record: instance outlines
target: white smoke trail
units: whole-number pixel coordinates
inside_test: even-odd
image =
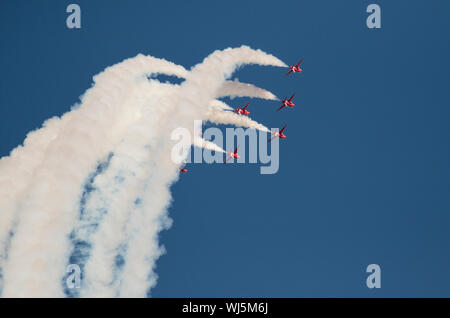
[[[216,100],[211,101],[210,106],[206,115],[206,119],[214,123],[223,124],[231,124],[237,126],[252,128],[266,132],[270,131],[263,125],[256,122],[248,117],[233,113],[228,111],[234,111],[234,109],[222,101],[216,99]],[[278,98],[271,92],[253,85],[252,84],[242,83],[236,79],[233,81],[225,81],[224,83],[218,92],[217,97],[221,97],[228,96],[232,98],[237,96],[240,97],[255,97],[270,100],[278,100]]]
[[[225,103],[217,99],[210,102],[210,109],[219,110],[227,110],[234,111],[234,109]]]
[[[85,214],[99,217],[101,221],[97,223],[97,218],[88,218],[87,230],[90,230],[90,222],[95,221],[98,225],[89,233],[83,233],[83,226],[76,227],[75,233],[83,242],[87,242],[90,255],[85,267],[85,285],[82,291],[82,296],[95,297],[115,297],[118,282],[115,278],[114,265],[125,236],[124,228],[134,210],[134,206],[140,192],[139,188],[149,174],[147,164],[153,163],[153,154],[149,151],[148,144],[158,142],[156,136],[163,136],[164,132],[158,128],[158,120],[165,115],[170,105],[164,100],[165,96],[174,93],[174,85],[162,84],[154,80],[149,83],[143,81],[135,89],[136,94],[130,102],[139,113],[139,119],[130,126],[121,142],[114,150],[114,154],[105,173],[98,175],[93,181],[94,190],[91,194],[85,208]]]
[[[138,81],[145,80],[144,74],[148,71],[147,66],[151,64],[155,73],[162,72],[171,75],[185,75],[184,68],[169,62],[140,55],[135,58],[127,60],[114,67],[107,68],[104,72],[94,77],[95,86],[87,91],[80,107],[64,115],[59,124],[49,125],[41,129],[40,134],[53,137],[49,142],[42,157],[31,158],[29,153],[24,156],[32,161],[22,169],[29,169],[31,177],[22,181],[23,188],[10,194],[7,188],[1,188],[11,197],[1,203],[1,211],[8,211],[10,220],[16,218],[17,226],[8,249],[8,259],[4,266],[4,277],[3,296],[63,296],[60,278],[64,275],[70,243],[67,237],[77,217],[78,200],[83,182],[90,171],[94,170],[98,160],[103,160],[119,140],[127,126],[133,122],[137,116],[136,112],[128,102]],[[0,174],[4,180],[15,180],[16,161],[10,161],[8,165],[2,165]],[[26,146],[18,151],[30,152],[26,142]],[[19,197],[21,192],[26,192],[26,198]],[[8,236],[3,233],[2,238]]]
[[[194,136],[193,140],[193,144],[194,146],[219,152],[226,153],[226,151],[225,150],[214,143],[197,136]]]
[[[237,78],[233,81],[226,81],[219,90],[217,94],[217,97],[229,96],[232,99],[236,97],[256,97],[269,100],[279,100],[274,94],[269,91],[259,88],[251,84],[245,83],[241,83]]]
[[[53,121],[27,139],[23,148],[16,149],[11,156],[0,161],[0,182],[4,185],[13,184],[12,190],[2,186],[0,194],[0,211],[8,211],[2,216],[1,229],[2,251],[8,250],[7,261],[3,266],[4,272],[3,296],[64,296],[62,280],[71,251],[71,238],[79,238],[91,244],[83,279],[83,296],[144,296],[156,282],[155,263],[161,252],[157,237],[160,230],[170,225],[167,213],[170,197],[169,187],[178,177],[178,167],[171,161],[170,154],[173,143],[167,135],[178,126],[191,129],[194,119],[205,119],[211,101],[215,99],[226,78],[240,65],[250,63],[265,65],[286,66],[281,61],[263,52],[242,47],[215,52],[190,71],[166,61],[140,55],[109,68],[94,78],[95,86],[87,91],[80,107]],[[83,185],[100,162],[104,161],[110,157],[106,171],[100,173],[92,180],[93,190],[85,198],[84,217],[80,217],[80,200],[84,194]],[[161,73],[187,78],[181,85],[160,84],[146,80],[146,75]],[[122,259],[120,269],[114,269],[118,254]],[[15,181],[17,175],[14,171],[19,171],[20,180]],[[15,233],[9,241],[11,229]]]
[[[66,122],[65,117],[60,119],[53,118],[46,121],[43,125],[45,128],[29,133],[24,143],[24,147],[20,146],[13,150],[9,156],[0,159],[0,294],[2,289],[3,283],[2,275],[3,267],[7,254],[8,243],[12,234],[16,211],[19,203],[22,202],[26,193],[27,182],[32,176],[35,168],[43,159],[44,154],[49,142],[53,140],[57,135],[61,126]]]
[[[123,193],[124,196],[129,196],[128,200],[122,196],[114,182],[115,177],[120,173],[113,165],[119,156],[119,151],[116,150],[111,166],[106,173],[97,177],[98,180],[109,180],[107,181],[102,181],[103,186],[95,187],[102,189],[108,189],[107,185],[110,185],[109,199],[108,195],[98,190],[94,193],[90,202],[95,202],[94,206],[100,202],[119,202],[109,206],[108,214],[106,215],[96,235],[102,239],[93,239],[92,255],[86,266],[86,280],[88,285],[83,290],[82,295],[87,297],[112,296],[119,295],[118,286],[119,280],[114,272],[113,265],[117,256],[117,251],[127,245],[124,242],[123,224],[130,223],[129,214],[139,196],[137,194],[131,195],[129,190]],[[193,141],[193,145],[199,147],[222,152],[226,151],[215,144],[200,137],[194,136]],[[218,106],[222,109],[231,107],[220,101],[214,100],[209,104]],[[125,184],[122,188],[129,189],[137,189],[136,185]],[[169,92],[167,87],[166,90],[168,95],[175,95],[175,86]],[[132,171],[133,163],[127,162],[127,170]],[[145,127],[150,127],[147,120],[140,120]],[[147,87],[147,93],[151,96],[153,93]],[[155,254],[158,250],[157,244],[154,247]],[[122,185],[125,177],[121,175]],[[177,104],[173,102],[166,102],[171,105]],[[253,98],[255,92],[249,92]],[[151,134],[147,131],[143,136]],[[145,175],[142,173],[134,173],[137,175]],[[100,195],[102,199],[94,197]],[[160,93],[163,89],[157,88]],[[144,148],[142,144],[138,149]],[[160,193],[164,192],[164,188],[162,188]],[[167,157],[164,161],[171,160]],[[126,146],[130,142],[124,142]],[[130,139],[137,139],[134,136]],[[131,153],[128,148],[127,153]],[[134,206],[134,211],[138,208]],[[95,211],[95,207],[90,209]],[[170,113],[174,114],[173,109]]]
[[[188,116],[178,123],[186,128],[192,121],[208,111],[208,105],[222,85],[224,80],[231,75],[235,68],[243,64],[253,63],[263,65],[286,66],[280,60],[259,50],[256,51],[244,46],[237,49],[227,49],[223,51],[216,51],[208,57],[200,64],[193,68],[182,85],[180,95],[187,98],[180,100],[179,106],[186,109]],[[134,236],[128,243],[128,252],[134,262],[125,262],[123,273],[123,284],[120,290],[120,296],[145,297],[145,292],[155,283],[156,277],[152,270],[158,255],[153,254],[144,248],[149,240],[157,241],[157,234],[145,230],[151,226],[159,230],[158,223],[151,218],[148,212],[153,208],[152,204],[159,201],[157,212],[167,207],[167,200],[164,204],[158,199],[162,196],[170,198],[167,187],[160,187],[165,183],[171,184],[162,168],[153,171],[153,179],[151,176],[148,188],[152,191],[146,191],[142,206],[144,212],[138,215],[145,219],[140,220],[137,216],[131,220],[136,223],[133,229]],[[164,162],[169,159],[169,155],[172,145],[167,144],[164,151],[160,152],[161,156],[168,156],[160,161]],[[142,281],[147,281],[147,284],[142,284]],[[156,242],[151,246],[158,246]],[[155,187],[159,190],[154,191]]]
[[[251,119],[247,116],[240,115],[229,111],[223,111],[214,109],[210,109],[205,116],[207,120],[214,123],[223,124],[231,124],[244,127],[253,128],[265,132],[269,132],[269,129],[263,125]]]

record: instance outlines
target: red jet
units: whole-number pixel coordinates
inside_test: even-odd
[[[282,100],[282,105],[278,110],[278,111],[285,107],[293,107],[295,105],[292,101],[295,96],[295,94],[294,94],[288,99],[286,99],[286,98]]]
[[[224,163],[225,164],[230,160],[233,158],[237,159],[241,157],[237,154],[237,153],[239,146],[238,144],[238,147],[233,151],[235,152],[230,152],[226,153],[230,156],[229,157]]]
[[[245,109],[247,109],[247,108],[250,103],[246,104],[243,108],[238,107],[236,110],[237,113],[241,115],[248,115],[251,113]]]
[[[287,137],[287,136],[283,134],[283,132],[285,129],[287,125],[283,125],[285,126],[281,129],[282,130],[276,131],[273,133],[273,137],[268,141],[270,142],[274,139],[278,137],[281,139],[283,139]]]
[[[300,60],[300,62],[295,65],[293,65],[289,66],[289,72],[285,75],[287,76],[291,73],[299,72],[299,73],[303,71],[300,67],[301,63],[302,65],[303,60],[304,59]]]
[[[185,165],[183,165],[180,169],[179,168],[180,172],[184,173],[188,172],[188,169],[185,168]]]

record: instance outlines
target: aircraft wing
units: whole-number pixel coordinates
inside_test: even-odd
[[[229,162],[232,158],[230,155],[228,158],[224,163],[225,164]]]
[[[293,94],[289,99],[290,102],[295,96],[295,94]]]
[[[303,60],[302,58],[299,62],[299,63],[296,64],[296,67],[300,66],[303,61]]]
[[[285,107],[284,103],[280,108],[277,109],[278,111]]]
[[[286,125],[278,132],[281,133],[285,130],[285,129],[287,125]]]

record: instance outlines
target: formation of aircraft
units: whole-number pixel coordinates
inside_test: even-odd
[[[285,107],[291,107],[291,108],[295,106],[293,100],[295,96],[295,92],[290,98],[285,98],[282,100],[282,104],[277,110],[279,111]],[[292,73],[299,73],[304,70],[300,67],[303,62],[302,58],[297,64],[289,66],[289,70],[286,74],[286,76]],[[287,136],[283,133],[287,126],[288,125],[284,125],[282,129],[271,134],[271,138],[267,141],[270,142],[276,138],[285,139]],[[224,164],[228,163],[232,159],[234,158],[237,159],[241,157],[238,154],[239,144],[234,151],[227,152],[227,158]],[[235,110],[237,114],[247,116],[251,113],[247,109],[250,103],[247,103],[245,106],[236,108]],[[189,170],[185,168],[185,164],[180,168],[180,172],[185,173]]]
[[[245,115],[247,116],[251,113],[248,111],[247,112],[247,107],[248,107],[250,103],[247,103],[244,107],[240,108],[239,106],[236,110],[236,114],[237,113],[241,115]]]

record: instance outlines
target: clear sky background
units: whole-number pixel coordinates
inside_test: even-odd
[[[291,65],[304,57],[304,73],[286,78],[283,69],[251,66],[242,69],[235,74],[239,79],[268,89],[281,97],[297,92],[295,108],[276,112],[277,102],[253,100],[251,106],[252,117],[270,127],[280,127],[287,122],[287,139],[281,141],[280,170],[276,175],[260,175],[258,164],[211,165],[197,164],[172,187],[174,200],[169,212],[174,221],[171,229],[162,233],[161,240],[168,252],[157,261],[158,284],[150,293],[155,297],[229,297],[234,296],[313,297],[317,296],[332,297],[450,296],[450,92],[450,2],[446,0],[421,1],[338,1],[332,0],[260,1],[5,1],[0,1],[0,141],[0,155],[4,156],[23,141],[27,132],[40,126],[45,119],[66,112],[92,84],[92,77],[106,67],[141,53],[164,58],[189,68],[215,50],[245,44],[273,54]],[[74,2],[81,6],[82,28],[78,30],[66,28],[66,6]],[[367,264],[381,265],[381,289],[367,289],[365,281]],[[382,29],[368,29],[366,8],[372,2],[381,6]],[[236,106],[248,100],[236,99],[229,103]]]

